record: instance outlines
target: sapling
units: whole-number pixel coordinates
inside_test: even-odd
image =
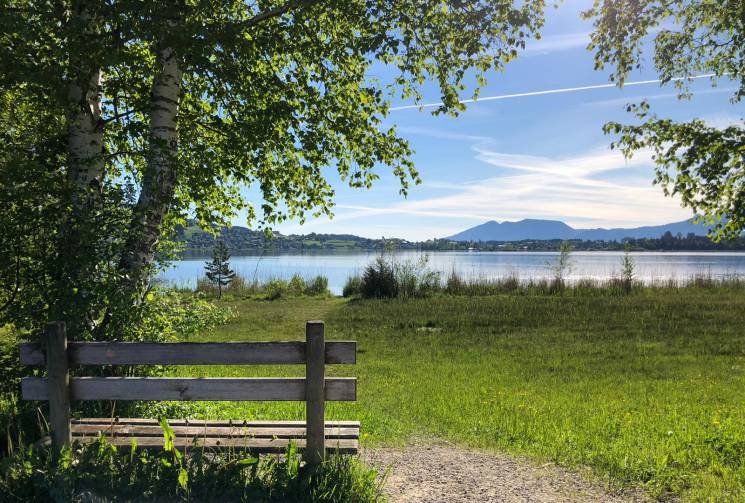
[[[218,290],[218,299],[221,298],[222,290],[224,286],[228,286],[232,281],[235,276],[235,272],[230,269],[229,259],[230,257],[227,246],[222,241],[218,241],[213,249],[213,257],[211,262],[205,262],[206,276],[209,281],[217,286]]]

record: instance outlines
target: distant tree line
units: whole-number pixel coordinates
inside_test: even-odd
[[[675,235],[668,231],[658,238],[627,238],[609,241],[601,240],[526,240],[506,242],[456,242],[445,240],[437,240],[423,244],[433,243],[432,248],[425,247],[421,249],[442,250],[452,250],[471,249],[485,251],[558,251],[563,243],[568,242],[574,251],[623,251],[627,249],[634,251],[741,251],[745,250],[745,238],[739,238],[717,242],[712,241],[709,237],[692,234],[683,235],[679,233]]]
[[[268,235],[263,232],[240,227],[224,227],[217,233],[220,239],[233,253],[248,252],[268,252],[273,253],[288,252],[331,251],[381,251],[385,250],[456,251],[476,250],[489,251],[557,251],[566,240],[536,240],[472,242],[453,241],[445,239],[433,239],[417,242],[393,238],[372,239],[346,234],[326,234],[284,235],[277,233]],[[654,250],[677,251],[732,251],[745,250],[745,239],[741,238],[714,242],[707,237],[691,233],[686,235],[667,233],[658,238],[627,238],[619,241],[589,240],[572,240],[568,241],[574,251],[622,251],[627,248],[633,251]],[[217,240],[213,234],[201,230],[193,225],[177,228],[177,237],[184,245],[186,255],[199,256],[210,256]]]

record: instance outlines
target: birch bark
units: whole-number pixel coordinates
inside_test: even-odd
[[[88,187],[100,192],[103,180],[104,169],[103,146],[103,124],[101,116],[101,94],[102,74],[99,67],[87,70],[83,70],[80,79],[73,78],[68,87],[68,95],[71,105],[71,112],[68,122],[67,147],[69,158],[68,180],[74,185],[77,194],[82,194]],[[72,71],[81,71],[78,67]]]
[[[84,53],[84,49],[97,39],[99,31],[98,21],[85,2],[77,4],[76,13],[70,23],[73,34],[70,43],[71,49],[69,70],[70,78],[67,88],[67,96],[70,106],[67,119],[68,125],[67,137],[68,167],[68,179],[75,191],[74,201],[78,204],[85,200],[84,196],[89,187],[99,193],[102,187],[104,173],[102,108],[101,104],[102,76],[101,67],[95,60]]]
[[[120,268],[127,278],[125,287],[128,294],[144,292],[147,282],[149,270],[153,262],[155,250],[162,230],[162,225],[173,201],[177,179],[177,169],[178,140],[177,121],[182,72],[176,53],[171,47],[162,47],[158,53],[158,69],[152,84],[149,138],[149,152],[141,190],[134,212],[129,235],[122,258]]]

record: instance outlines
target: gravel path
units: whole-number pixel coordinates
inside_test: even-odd
[[[614,494],[586,480],[578,474],[549,464],[541,466],[502,454],[496,454],[465,450],[444,444],[430,445],[414,445],[401,449],[383,448],[365,450],[362,455],[365,461],[382,470],[390,468],[386,484],[386,491],[392,503],[428,503],[535,502],[555,503],[570,502],[599,502],[624,503],[645,501],[641,493]]]

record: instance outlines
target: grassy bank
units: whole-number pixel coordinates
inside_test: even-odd
[[[352,301],[335,298],[300,298],[275,301],[248,300],[231,303],[239,313],[239,318],[198,338],[202,340],[262,340],[302,338],[305,320],[325,319],[329,339],[356,339],[359,344],[359,365],[334,367],[331,374],[359,376],[358,403],[330,405],[331,418],[361,419],[365,445],[402,444],[414,437],[442,438],[475,448],[502,449],[572,466],[587,465],[616,483],[641,485],[658,497],[671,492],[692,500],[735,500],[745,498],[745,297],[740,289],[691,287],[642,289],[627,295],[602,295],[591,290],[564,295],[436,296],[428,299]],[[202,403],[200,413],[211,417],[302,418],[302,404]],[[266,368],[179,368],[182,375],[302,375],[302,367]]]

